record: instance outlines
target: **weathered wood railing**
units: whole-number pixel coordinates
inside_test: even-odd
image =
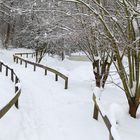
[[[15,83],[15,93],[16,95],[9,101],[10,102],[6,104],[0,111],[0,119],[8,112],[13,105],[15,105],[15,106],[18,110],[19,105],[18,104],[18,100],[21,93],[21,89],[18,84],[20,83],[20,81],[16,74],[15,73],[13,69],[6,65],[2,62],[0,62],[0,72],[3,72],[5,67],[5,76],[10,76],[11,81]]]
[[[109,132],[109,140],[114,140],[114,139],[111,133],[111,126],[112,126],[108,118],[105,114],[103,114],[98,105],[96,101],[96,97],[94,93],[93,94],[94,108],[93,118],[97,120],[98,120],[98,116],[99,112],[101,116],[102,117],[105,124]]]
[[[15,53],[17,54],[13,55],[14,62],[18,63],[20,60],[20,64],[24,64],[21,62],[25,62],[25,67],[27,67],[27,64],[33,65],[34,72],[35,70],[36,72],[36,67],[38,67],[44,69],[44,74],[47,75],[47,71],[49,71],[55,74],[55,81],[58,81],[58,76],[65,80],[65,84],[64,88],[67,89],[68,89],[68,77],[54,69],[51,68],[40,64],[38,63],[32,62],[24,59],[18,56],[19,54],[21,56],[26,55],[27,59],[30,54],[32,57],[36,54],[34,53]]]
[[[34,53],[16,53],[13,55],[17,55],[23,57],[21,56],[26,56],[27,59],[29,56],[30,54],[32,58],[35,56],[36,56],[36,52],[32,52]]]
[[[15,55],[22,56],[20,57],[25,56],[27,59],[31,54],[32,59],[34,56],[37,63],[38,61],[38,56],[42,56],[43,52],[43,50],[39,51],[38,51],[31,53],[15,53]]]

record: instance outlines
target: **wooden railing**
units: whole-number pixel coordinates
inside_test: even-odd
[[[13,69],[6,65],[2,62],[0,62],[0,72],[3,72],[5,67],[5,76],[10,76],[11,81],[15,83],[15,93],[16,95],[9,101],[10,102],[6,104],[0,111],[0,119],[8,112],[13,105],[15,105],[15,106],[18,110],[19,105],[18,107],[18,100],[21,93],[21,89],[18,84],[20,83],[20,81],[16,74],[15,73]]]
[[[17,55],[23,57],[21,56],[26,56],[27,59],[29,56],[30,54],[32,58],[36,56],[36,52],[32,52],[34,53],[16,53],[13,55]]]
[[[36,64],[37,63],[39,58],[37,57],[42,56],[43,52],[43,50],[39,50],[41,51],[37,51],[32,53],[15,53],[15,55],[22,56],[20,57],[25,56],[27,58],[31,55],[32,58],[35,57]]]
[[[111,133],[111,126],[112,126],[108,118],[105,114],[103,114],[98,105],[96,101],[96,97],[94,93],[93,94],[94,107],[94,111],[93,118],[97,120],[98,120],[98,116],[99,112],[101,116],[102,117],[105,124],[109,132],[109,140],[114,140],[114,139]]]
[[[56,70],[46,66],[42,65],[41,64],[29,61],[22,58],[21,58],[24,54],[25,55],[27,59],[30,54],[32,57],[36,55],[36,53],[15,53],[17,54],[13,55],[14,62],[18,63],[20,60],[20,64],[23,64],[23,61],[25,63],[25,67],[27,67],[27,64],[33,65],[33,68],[35,72],[37,67],[44,69],[44,75],[47,75],[47,71],[49,71],[55,74],[55,81],[58,81],[58,76],[65,80],[65,84],[64,88],[67,89],[68,89],[68,77],[61,73]],[[21,57],[17,56],[20,55]]]

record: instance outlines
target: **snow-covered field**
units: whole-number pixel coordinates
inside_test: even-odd
[[[92,118],[93,110],[92,94],[94,86],[94,82],[91,63],[87,61],[73,61],[66,59],[63,61],[61,61],[56,58],[45,56],[41,63],[48,66],[53,68],[63,73],[69,77],[69,86],[68,90],[64,90],[64,81],[60,79],[56,83],[54,79],[54,74],[50,73],[46,76],[44,76],[44,71],[38,68],[36,72],[33,72],[33,67],[29,66],[25,69],[23,65],[13,63],[12,55],[16,52],[32,52],[32,50],[18,49],[14,49],[10,50],[0,50],[0,59],[10,66],[13,67],[21,81],[22,93],[20,97],[19,105],[19,111],[13,107],[0,121],[0,140],[108,140],[108,133],[107,129],[101,119],[101,117],[98,122]],[[128,114],[128,108],[126,100],[124,95],[122,91],[118,88],[108,83],[101,96],[102,105],[106,113],[110,117],[112,124],[117,121],[117,123],[115,127],[117,131],[113,133],[118,133],[120,140],[140,140],[140,135],[139,130],[140,118],[132,119]],[[0,108],[11,98],[14,93],[14,86],[10,80],[1,73],[0,74],[0,94]],[[27,59],[33,61],[32,57]]]

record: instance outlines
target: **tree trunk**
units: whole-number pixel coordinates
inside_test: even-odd
[[[7,25],[7,29],[5,42],[4,45],[6,49],[8,48],[10,36],[10,29],[11,27],[9,23]]]
[[[61,54],[62,60],[62,62],[65,58],[65,54],[63,50]]]
[[[99,60],[95,61],[92,63],[94,76],[95,76],[96,86],[100,88],[101,86],[101,79],[100,72],[99,67],[100,69],[99,64]],[[96,68],[96,72],[95,70]]]
[[[101,78],[99,74],[95,72],[94,71],[95,81],[96,83],[96,87],[99,87],[100,89],[101,85]]]
[[[136,101],[131,101],[133,100],[129,101],[128,100],[129,108],[129,114],[134,118],[136,118],[137,108],[138,110],[139,103],[136,103]]]

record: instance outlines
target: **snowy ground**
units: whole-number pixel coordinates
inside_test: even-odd
[[[5,74],[0,73],[0,80],[1,78],[0,82],[1,80],[0,85],[1,89],[0,87],[0,94],[1,92],[0,96],[1,94],[0,99],[0,109],[3,108],[4,104],[5,106],[9,100],[13,97],[14,91],[14,86],[10,79],[9,77],[9,79],[5,76],[3,75]]]
[[[100,122],[95,121],[92,117],[93,108],[91,82],[92,84],[92,71],[91,66],[89,62],[78,62],[67,60],[63,62],[52,58],[46,57],[47,61],[46,60],[47,65],[51,66],[65,73],[69,78],[69,89],[67,90],[64,89],[64,81],[60,79],[57,83],[54,80],[54,74],[49,73],[47,76],[44,76],[44,72],[37,68],[37,72],[33,72],[32,66],[30,66],[26,69],[21,65],[13,63],[12,56],[15,52],[27,52],[27,50],[18,50],[7,51],[3,50],[0,51],[0,59],[6,63],[13,67],[21,81],[22,88],[22,92],[19,103],[20,107],[18,111],[13,107],[0,121],[0,140],[63,140],[108,140],[108,132],[104,124]],[[5,80],[0,82],[0,84],[5,84],[0,88],[0,92],[4,93],[0,95],[2,100],[5,100],[4,104],[11,96],[13,93],[11,86],[14,88],[10,80],[2,76]]]
[[[58,59],[46,56],[41,62],[43,64],[58,70],[63,73],[69,77],[69,89],[64,91],[64,80],[59,79],[58,83],[54,81],[54,74],[48,73],[48,75],[44,77],[44,71],[38,68],[36,72],[33,72],[33,67],[29,65],[26,70],[23,65],[13,63],[12,56],[15,52],[32,52],[32,50],[19,49],[9,50],[10,51],[2,50],[0,52],[0,59],[6,63],[13,67],[21,81],[22,89],[22,93],[20,97],[20,110],[13,108],[0,120],[0,140],[68,140],[108,140],[108,132],[100,117],[100,121],[96,121],[92,118],[93,108],[92,97],[93,83],[93,79],[92,68],[90,62],[86,61],[73,61],[66,59],[63,61],[58,60]],[[140,117],[136,119],[132,119],[128,114],[128,108],[126,99],[122,90],[121,90],[114,85],[110,84],[110,80],[114,79],[116,83],[120,82],[117,75],[113,73],[115,72],[113,66],[111,72],[112,76],[107,83],[106,87],[102,94],[100,98],[101,98],[103,108],[110,119],[112,124],[117,121],[117,124],[115,124],[116,132],[114,132],[115,136],[119,135],[120,139],[116,138],[115,140],[140,140],[139,126],[140,122]],[[1,81],[0,82],[0,86],[3,88],[0,88],[0,108],[12,97],[14,87],[11,81],[2,74],[0,74]],[[27,58],[31,61],[35,61],[31,58]],[[138,111],[138,116],[140,116],[140,110]]]

